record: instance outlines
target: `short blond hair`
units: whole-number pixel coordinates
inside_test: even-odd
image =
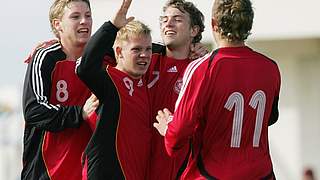
[[[118,30],[117,34],[113,47],[114,49],[114,51],[117,46],[122,46],[122,42],[127,41],[132,37],[135,37],[143,35],[144,36],[151,36],[151,30],[148,26],[141,22],[136,20],[130,22],[123,27]],[[117,56],[116,59],[118,60]]]
[[[56,37],[59,38],[59,36],[58,32],[55,28],[53,22],[56,19],[61,19],[63,15],[64,11],[64,8],[70,4],[72,2],[83,2],[87,3],[88,6],[91,11],[90,3],[89,0],[55,0],[53,4],[51,6],[49,12],[49,19],[51,28]]]
[[[136,21],[132,21],[127,24],[118,31],[117,34],[114,44],[114,48],[116,46],[122,45],[120,44],[124,41],[128,41],[130,37],[134,37],[142,35],[150,35],[151,37],[151,31],[149,27],[143,23],[135,20]]]

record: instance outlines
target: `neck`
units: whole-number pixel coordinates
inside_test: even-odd
[[[215,31],[213,31],[214,39],[215,37],[216,44],[218,48],[229,47],[241,47],[245,46],[245,45],[244,41],[231,42],[221,37],[219,33]]]
[[[133,79],[139,79],[143,76],[141,75],[134,75],[130,73],[127,71],[126,71],[125,67],[124,69],[122,65],[118,63],[115,67],[115,69],[117,69],[122,72],[123,72],[129,76]]]
[[[230,42],[223,40],[217,43],[218,47],[218,48],[229,47],[241,47],[245,46],[245,43],[243,41],[239,42]]]
[[[67,57],[67,59],[76,60],[81,57],[84,49],[84,45],[75,45],[62,40],[61,39],[62,48],[65,53],[66,53]]]
[[[190,47],[190,46],[173,47],[167,46],[166,49],[166,55],[169,57],[176,59],[185,59],[189,57]]]

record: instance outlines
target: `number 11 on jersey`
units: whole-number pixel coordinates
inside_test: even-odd
[[[235,148],[239,148],[240,146],[241,140],[242,128],[244,112],[244,98],[242,94],[238,92],[234,92],[229,96],[227,101],[224,107],[231,112],[234,107],[233,125],[232,128],[231,142],[230,147]],[[261,90],[257,90],[252,96],[249,103],[249,106],[254,109],[257,109],[257,113],[256,116],[254,133],[253,140],[253,147],[259,147],[259,144],[262,127],[266,101],[266,97],[265,93]]]

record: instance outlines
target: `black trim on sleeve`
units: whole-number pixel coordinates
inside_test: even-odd
[[[278,105],[279,97],[275,97],[274,101],[273,102],[271,113],[268,124],[270,126],[277,122],[279,115]]]
[[[26,127],[35,127],[39,129],[46,130],[53,132],[64,130],[66,128],[70,128],[79,127],[81,122],[83,121],[82,116],[81,110],[82,110],[80,106],[62,106],[50,104],[49,102],[51,91],[51,74],[54,69],[55,65],[58,61],[64,60],[66,56],[61,49],[60,43],[56,43],[48,47],[37,50],[28,66],[25,77],[23,93],[23,99],[22,103],[24,116],[26,124]]]

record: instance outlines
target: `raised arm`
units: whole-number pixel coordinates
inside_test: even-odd
[[[134,19],[134,17],[126,18],[126,14],[131,3],[131,0],[123,0],[122,4],[120,8],[111,22],[110,21],[103,24],[91,38],[88,43],[86,47],[83,55],[81,61],[77,63],[76,71],[79,77],[99,99],[104,99],[104,94],[109,88],[106,82],[113,82],[107,78],[105,70],[101,68],[104,57],[112,48],[113,44],[115,40],[118,29],[124,26],[130,21]]]

